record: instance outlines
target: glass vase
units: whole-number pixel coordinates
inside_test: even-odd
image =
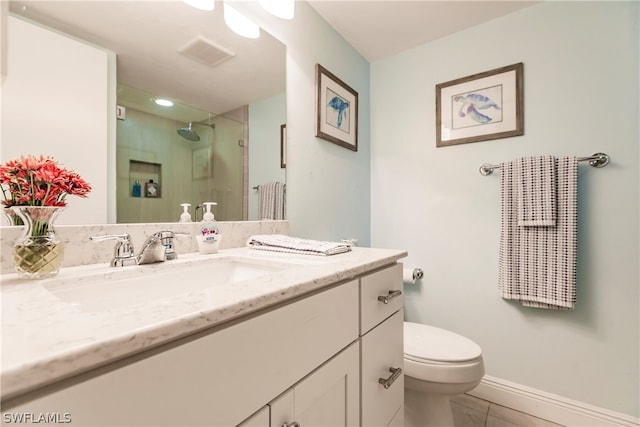
[[[49,206],[20,206],[11,208],[22,220],[24,227],[22,236],[17,239],[14,245],[13,252],[14,266],[19,278],[26,279],[42,279],[52,277],[58,274],[64,257],[64,245],[55,233],[53,224],[57,216],[65,208]]]
[[[12,208],[7,206],[2,209],[3,212],[6,219],[6,224],[2,224],[4,225],[15,226],[20,226],[24,225],[21,218],[18,216]]]

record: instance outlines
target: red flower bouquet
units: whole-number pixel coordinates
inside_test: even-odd
[[[24,225],[23,235],[14,242],[13,260],[18,277],[26,279],[41,279],[54,276],[60,271],[64,254],[64,245],[53,230],[54,219],[67,203],[66,196],[73,195],[84,197],[91,191],[91,186],[76,173],[61,166],[53,158],[41,156],[25,156],[0,165],[0,184],[4,198],[3,203],[13,225]]]
[[[10,161],[0,166],[0,181],[4,198],[3,205],[8,206],[66,206],[66,195],[72,195],[86,197],[91,190],[91,186],[74,171],[65,168],[58,164],[53,158],[41,156],[37,157],[31,155]]]

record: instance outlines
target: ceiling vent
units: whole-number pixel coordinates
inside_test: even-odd
[[[226,60],[235,56],[236,54],[200,36],[198,36],[190,41],[178,50],[178,52],[190,58],[212,67],[216,66]]]

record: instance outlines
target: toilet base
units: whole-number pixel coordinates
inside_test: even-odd
[[[405,388],[404,412],[405,416],[405,427],[454,427],[453,416],[449,396],[445,395],[430,395]]]

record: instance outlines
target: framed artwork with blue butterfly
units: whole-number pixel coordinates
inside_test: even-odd
[[[358,150],[358,93],[332,73],[320,65],[316,64],[317,113],[316,136],[354,151]]]
[[[524,135],[523,90],[523,62],[503,67],[442,83],[436,85],[436,146],[438,147]]]

